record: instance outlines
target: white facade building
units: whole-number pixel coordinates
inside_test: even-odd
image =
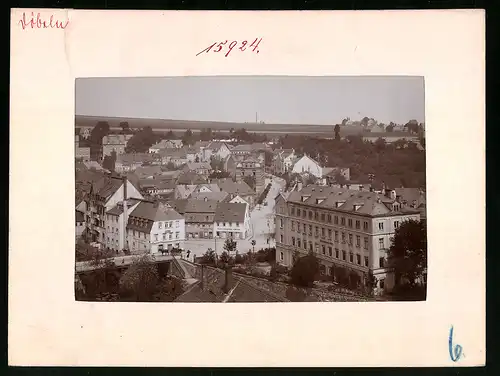
[[[127,242],[126,247],[132,254],[149,253],[153,254],[168,251],[174,248],[183,248],[185,239],[185,219],[168,204],[155,203],[150,201],[141,201],[130,214],[127,226]]]
[[[249,234],[250,226],[250,222],[249,205],[246,203],[226,203],[220,202],[217,206],[214,219],[214,224],[213,235],[219,238],[223,238],[246,239]]]
[[[296,173],[301,174],[306,172],[312,174],[318,178],[322,178],[323,174],[322,168],[319,163],[314,160],[305,154],[304,156],[297,161],[293,167],[292,173]]]

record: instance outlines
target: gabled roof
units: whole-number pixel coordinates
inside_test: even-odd
[[[211,168],[210,163],[204,162],[189,162],[185,164],[190,171],[194,171],[198,169],[204,169],[211,170]]]
[[[406,214],[417,212],[402,206],[398,212],[393,211],[390,204],[394,201],[375,192],[357,191],[342,188],[328,187],[315,185],[311,185],[304,188],[300,191],[292,191],[289,195],[287,201],[326,208],[334,208],[340,211],[353,212],[366,215],[373,216],[385,215],[390,213],[395,215],[399,213]]]
[[[231,222],[244,222],[245,218],[245,214],[247,209],[247,204],[241,203],[231,203],[221,202],[217,204],[217,208],[214,220],[222,222],[226,221]]]
[[[186,158],[186,150],[183,148],[167,148],[160,150],[158,154],[162,157],[170,157],[174,159],[181,159]]]
[[[106,199],[113,195],[123,185],[123,181],[121,177],[106,176],[97,181],[92,183],[92,187],[93,193],[98,195]]]
[[[130,214],[128,222],[127,228],[142,231],[150,232],[154,222],[163,221],[167,221],[183,219],[183,217],[176,211],[172,208],[165,205],[149,201],[141,201]],[[142,224],[136,222],[137,218]]]
[[[205,199],[220,202],[224,201],[229,195],[227,192],[221,191],[217,191],[219,192],[195,192],[191,193],[190,198],[196,200],[203,200]]]
[[[225,277],[225,271],[211,267],[206,266],[204,272],[203,285],[200,280],[194,284],[174,301],[179,302],[285,302],[289,300],[269,291],[264,290],[252,282],[252,279],[233,273],[232,282],[227,293],[224,291]],[[200,272],[201,266],[196,264],[195,269],[197,279],[201,278]],[[178,262],[184,262],[183,259]]]
[[[224,146],[228,147],[226,146],[228,145],[224,142],[218,141],[212,141],[207,145],[206,149],[210,149],[216,152],[221,148]]]
[[[154,160],[154,155],[147,153],[126,153],[124,154],[118,154],[116,159],[116,163],[129,164],[134,164],[141,163],[150,162]]]
[[[122,202],[119,202],[112,208],[106,212],[108,214],[118,216],[122,214],[123,212],[123,206]],[[131,198],[127,200],[127,205],[129,208],[141,201],[140,199],[132,198]]]
[[[203,177],[196,173],[192,171],[188,171],[188,172],[183,173],[179,176],[177,184],[182,185],[196,185],[206,183],[206,179],[203,178]]]
[[[218,205],[218,202],[214,200],[208,200],[184,199],[179,200],[174,200],[168,203],[180,213],[182,214],[191,213],[215,213]]]
[[[238,182],[234,182],[229,177],[225,179],[218,179],[216,182],[222,191],[235,195],[244,195],[242,196],[251,195],[255,193],[244,181]]]

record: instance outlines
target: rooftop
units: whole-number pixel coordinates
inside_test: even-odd
[[[305,187],[300,191],[291,191],[286,201],[300,204],[311,205],[323,208],[333,208],[340,211],[353,212],[371,216],[375,216],[389,214],[415,214],[419,212],[403,206],[397,211],[392,210],[391,205],[394,201],[378,193],[366,191],[358,191],[342,188],[329,187],[314,185]]]
[[[167,221],[183,219],[183,218],[179,213],[169,206],[149,201],[141,201],[130,215],[127,228],[150,232],[151,229],[154,222],[161,221]],[[143,220],[143,226],[137,224],[135,219]]]
[[[216,209],[214,221],[218,222],[222,222],[226,221],[231,222],[244,222],[245,218],[245,214],[247,209],[247,204],[243,203],[233,203],[221,202],[217,204],[217,209]]]

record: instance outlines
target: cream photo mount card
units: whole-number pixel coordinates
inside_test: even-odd
[[[9,365],[121,366],[320,366],[324,367],[431,366],[481,366],[485,364],[485,40],[483,10],[258,12],[100,11],[61,9],[13,9],[11,13],[9,319]],[[471,180],[480,185],[464,206],[462,190]],[[23,216],[27,208],[45,217],[30,224]]]

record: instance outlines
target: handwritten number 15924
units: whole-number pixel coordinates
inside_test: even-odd
[[[259,45],[263,38],[256,38],[249,46],[247,40],[242,41],[240,42],[236,40],[231,41],[228,45],[228,40],[220,42],[216,42],[206,48],[195,55],[198,56],[203,53],[207,53],[211,51],[217,53],[227,51],[224,56],[228,57],[235,47],[241,51],[246,51],[244,50],[251,49],[254,53],[259,53],[259,48],[258,50]]]

